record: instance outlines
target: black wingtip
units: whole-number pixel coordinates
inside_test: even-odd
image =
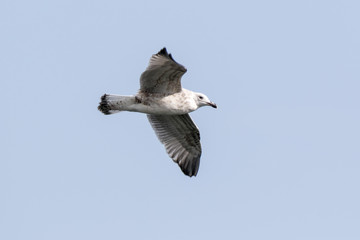
[[[187,170],[189,169],[185,169],[181,168],[182,172],[187,176],[191,178],[192,177],[196,177],[197,173],[198,172],[192,173],[194,172]]]
[[[176,62],[173,58],[171,54],[168,53],[166,47],[163,48],[156,54],[164,56],[170,59],[175,62]]]
[[[159,55],[168,56],[168,53],[166,47],[162,48],[158,53]]]
[[[192,159],[187,159],[178,164],[182,172],[186,175],[190,177],[195,177],[197,174],[199,169],[200,161],[200,154],[199,156]]]
[[[169,54],[169,58],[173,61],[176,62],[173,58],[171,54]]]

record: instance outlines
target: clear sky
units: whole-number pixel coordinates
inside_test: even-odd
[[[151,240],[206,239],[288,240],[299,239],[360,239],[360,95],[360,1],[184,1],[44,1],[30,1],[2,0],[0,4],[0,70],[1,92],[0,239],[9,240],[147,239]],[[169,158],[143,114],[127,112],[105,117],[97,109],[100,96],[105,93],[132,95],[139,89],[139,76],[146,67],[151,56],[163,47],[167,47],[177,61],[189,69],[182,79],[183,87],[204,93],[218,105],[218,109],[202,108],[191,114],[201,133],[203,152],[198,177],[190,178],[182,174],[178,166]]]

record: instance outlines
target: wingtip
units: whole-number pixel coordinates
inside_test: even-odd
[[[157,54],[161,55],[168,56],[168,53],[166,47],[165,47],[161,49]]]
[[[185,175],[191,178],[192,177],[196,177],[197,173],[197,171],[195,172],[187,170],[189,169],[184,169],[180,167],[180,168]]]
[[[184,161],[178,162],[178,164],[182,172],[186,175],[190,177],[196,177],[197,174],[199,169],[200,160],[200,156],[196,159],[187,159]]]
[[[172,55],[168,53],[166,47],[162,48],[157,54],[157,55],[161,55],[166,57],[170,59],[175,62],[176,62],[172,56]]]

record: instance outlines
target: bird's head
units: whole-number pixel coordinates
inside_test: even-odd
[[[199,107],[206,106],[210,106],[214,108],[217,108],[217,105],[209,100],[209,98],[205,95],[201,93],[195,93],[195,100],[198,106]]]

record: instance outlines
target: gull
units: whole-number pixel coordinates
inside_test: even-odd
[[[147,67],[140,77],[140,89],[136,95],[127,96],[108,94],[103,95],[99,104],[98,110],[107,115],[125,111],[145,113],[160,142],[164,145],[167,152],[174,162],[178,164],[184,174],[190,177],[196,176],[199,168],[201,153],[200,134],[197,127],[190,117],[188,113],[192,112],[203,106],[210,106],[217,109],[217,104],[210,101],[206,95],[182,88],[181,83],[181,78],[187,69],[173,59],[172,55],[167,52],[166,48],[162,48],[157,54],[153,54]]]

